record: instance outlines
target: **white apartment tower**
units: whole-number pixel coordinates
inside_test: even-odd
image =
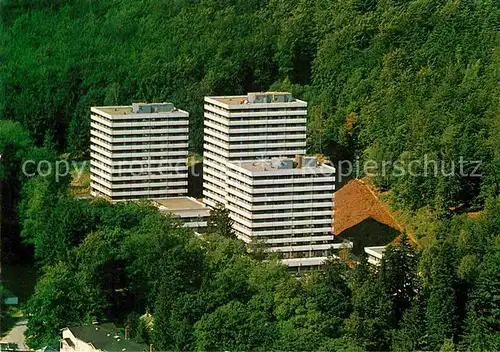
[[[227,204],[226,198],[227,194],[226,173],[228,163],[259,160],[284,157],[292,157],[305,154],[306,144],[306,125],[307,103],[298,99],[294,99],[290,93],[274,92],[265,93],[250,93],[240,96],[205,97],[204,114],[204,178],[203,182],[205,203],[212,207],[217,203]]]
[[[135,104],[127,106],[91,107],[91,195],[96,196],[101,196],[114,201],[147,198],[160,198],[176,196],[185,196],[187,192],[187,176],[188,136],[189,114],[175,107],[170,103],[155,103],[151,104]]]
[[[246,161],[227,164],[227,206],[234,221],[234,229],[239,238],[248,243],[257,239],[266,246],[268,251],[281,253],[284,263],[291,267],[314,266],[322,264],[327,258],[329,249],[345,247],[344,243],[334,244],[333,227],[333,215],[335,183],[335,168],[329,165],[318,163],[315,157],[307,157],[297,156],[297,159],[275,159],[263,161]]]

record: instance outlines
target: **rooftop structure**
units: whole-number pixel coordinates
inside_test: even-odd
[[[227,96],[205,97],[204,130],[204,193],[205,203],[212,207],[218,203],[227,204],[226,177],[227,163],[286,157],[292,157],[305,154],[306,142],[306,125],[307,103],[294,98],[289,92],[268,92],[266,93],[250,93],[238,96]]]
[[[249,171],[254,172],[277,171],[282,170],[281,173],[286,173],[290,170],[299,170],[307,168],[327,168],[328,171],[331,171],[331,166],[324,164],[318,164],[316,157],[304,157],[298,154],[295,159],[287,158],[277,159],[272,159],[262,160],[250,162],[242,162],[236,163],[241,167]]]
[[[187,194],[187,170],[189,113],[176,108],[170,103],[160,103],[142,104],[127,106],[91,107],[91,195],[96,196],[101,196],[114,201],[147,198],[160,198],[170,196],[182,196]]]
[[[150,103],[152,104],[144,103],[134,103],[130,106],[119,106],[103,107],[97,108],[110,115],[125,115],[146,114],[157,113],[159,114],[172,112],[176,111],[180,111],[171,103]]]
[[[123,337],[115,325],[111,323],[80,326],[66,328],[61,331],[60,352],[72,352],[117,351],[130,351],[137,352],[149,350],[148,346]]]
[[[327,258],[331,249],[338,249],[346,245],[342,243],[334,244],[333,227],[333,216],[335,181],[335,168],[329,165],[317,162],[315,158],[298,156],[294,159],[284,158],[264,161],[227,163],[227,207],[234,222],[234,229],[238,237],[248,243],[255,240],[260,241],[266,245],[268,251],[281,253],[285,264],[293,267],[321,265]]]
[[[223,104],[230,105],[265,104],[271,104],[295,102],[297,100],[293,98],[292,94],[287,92],[261,92],[257,93],[249,93],[246,95],[230,96],[210,97],[211,99],[216,100]]]
[[[183,221],[186,227],[194,228],[199,231],[207,226],[208,217],[210,216],[210,209],[201,202],[191,197],[171,197],[173,198],[157,199],[154,201],[160,212],[167,213],[177,216]]]

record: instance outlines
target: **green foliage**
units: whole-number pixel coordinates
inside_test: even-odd
[[[417,255],[413,247],[409,243],[407,235],[404,232],[400,237],[400,242],[396,245],[392,245],[387,247],[382,260],[380,271],[378,275],[382,289],[385,294],[386,299],[391,302],[393,313],[393,328],[397,328],[398,324],[402,317],[404,312],[409,308],[420,287],[419,286],[417,275],[417,266],[418,260]]]
[[[500,267],[500,240],[498,237],[490,243],[490,247],[487,252],[478,268],[478,276],[473,287],[470,300],[467,308],[468,314],[467,313],[466,329],[467,333],[465,339],[472,350],[498,350],[500,346],[499,328],[500,324],[500,308],[498,302],[500,295],[500,272],[498,268]]]
[[[207,233],[215,233],[227,238],[236,238],[233,228],[234,221],[230,217],[229,209],[228,211],[223,204],[219,203],[214,208],[210,210],[210,216],[208,220],[207,227]]]
[[[164,277],[172,287],[177,279],[179,292],[195,282],[195,274],[189,276],[188,271],[196,266],[190,260],[196,257],[196,250],[190,250],[188,243],[195,235],[180,225],[176,220],[164,216],[147,204],[122,203],[114,205],[100,201],[90,203],[72,198],[64,194],[57,200],[66,207],[48,207],[43,213],[49,221],[39,221],[40,228],[32,224],[37,223],[39,215],[35,208],[25,213],[25,231],[30,225],[33,232],[33,243],[40,263],[44,264],[44,273],[37,284],[35,292],[28,303],[28,313],[37,316],[29,321],[29,344],[36,347],[57,341],[59,329],[69,325],[87,323],[93,319],[124,319],[129,311],[144,311],[148,306],[152,308],[157,293],[156,288],[162,282],[157,277]],[[48,229],[59,235],[48,237]],[[148,338],[144,330],[140,331],[142,338]],[[61,221],[50,221],[58,217]],[[54,310],[54,304],[61,307]],[[67,213],[60,213],[64,208]]]
[[[34,348],[40,348],[48,345],[57,348],[59,341],[60,329],[71,325],[89,323],[93,318],[97,317],[102,309],[102,301],[95,302],[92,297],[88,295],[88,281],[75,273],[78,268],[68,263],[59,262],[50,267],[46,267],[42,276],[38,281],[35,292],[28,302],[26,309],[29,315],[28,328],[25,334],[28,345]]]
[[[22,157],[24,152],[32,145],[32,142],[28,132],[21,124],[13,121],[4,121],[0,120],[0,153],[1,157],[0,161],[0,180],[7,181],[12,185],[16,182],[20,174]]]
[[[16,203],[20,191],[19,215],[24,241],[34,246],[36,259],[44,271],[27,308],[31,314],[27,337],[31,347],[57,343],[59,328],[98,317],[124,321],[130,312],[153,311],[155,329],[141,328],[157,349],[173,350],[343,350],[499,350],[498,327],[500,204],[500,99],[499,7],[495,1],[416,0],[412,1],[305,0],[169,1],[57,1],[6,0],[0,6],[0,39],[2,66],[0,73],[0,178]],[[68,178],[56,182],[52,176],[28,178],[20,173],[25,160],[55,162],[57,152],[65,151],[78,158],[89,152],[89,106],[128,104],[134,101],[171,101],[190,112],[190,148],[202,153],[203,95],[234,94],[267,89],[288,90],[309,103],[309,152],[321,152],[334,160],[353,159],[398,162],[405,167],[418,160],[417,172],[425,172],[424,161],[437,166],[437,175],[377,175],[372,179],[378,188],[392,191],[395,205],[411,217],[411,230],[424,250],[418,254],[403,237],[399,245],[389,247],[380,269],[370,268],[364,259],[353,271],[338,263],[329,263],[321,272],[306,274],[298,280],[277,263],[255,260],[263,253],[248,254],[244,243],[235,240],[227,210],[217,207],[210,219],[210,234],[198,239],[174,219],[164,217],[148,204],[109,204],[104,201],[89,202],[73,199],[67,192]],[[481,161],[478,178],[448,171],[459,159]],[[478,217],[451,216],[453,207],[484,208]],[[471,173],[475,165],[467,164],[462,172]]]
[[[395,331],[392,343],[391,349],[395,351],[413,351],[425,349],[427,333],[423,328],[425,325],[425,307],[423,306],[425,302],[424,297],[418,296],[412,300],[410,308],[404,312],[400,324],[400,328]]]
[[[265,349],[269,347],[276,332],[274,330],[272,325],[269,321],[265,311],[262,311],[249,302],[247,305],[235,300],[216,309],[213,313],[205,315],[196,323],[195,328],[196,346],[198,350],[246,350]]]
[[[387,350],[390,343],[390,335],[392,319],[392,308],[391,301],[387,300],[380,284],[373,284],[374,277],[370,275],[360,284],[355,285],[352,290],[353,294],[352,302],[353,306],[353,311],[347,320],[345,329],[347,338],[356,345],[361,347],[365,350]]]
[[[127,104],[133,101],[169,100],[190,112],[190,145],[194,152],[202,153],[203,95],[234,94],[267,89],[286,89],[309,101],[309,148],[311,152],[322,152],[335,160],[359,156],[363,160],[398,162],[407,166],[412,160],[436,162],[439,172],[431,177],[379,175],[373,179],[380,188],[393,190],[398,205],[416,209],[426,205],[445,212],[449,206],[462,203],[479,208],[488,197],[499,194],[500,147],[499,110],[500,51],[498,45],[500,10],[494,1],[436,1],[432,0],[387,2],[343,0],[262,0],[223,2],[211,0],[178,0],[167,5],[148,0],[139,3],[109,0],[91,4],[83,1],[37,2],[13,0],[2,4],[1,35],[3,66],[0,78],[4,98],[0,106],[0,118],[20,121],[40,146],[47,137],[54,137],[55,146],[78,157],[89,151],[89,106]],[[461,156],[465,161],[481,161],[480,177],[468,177],[456,172],[449,173],[452,162],[458,163]],[[465,175],[472,172],[476,165],[468,163],[463,169]]]
[[[60,261],[69,259],[69,252],[82,241],[86,234],[92,230],[93,226],[87,216],[87,203],[73,198],[64,191],[58,192],[52,186],[50,181],[39,178],[30,180],[24,190],[24,196],[30,201],[24,202],[20,205],[23,224],[22,235],[26,243],[33,244],[35,248],[35,256],[42,265],[56,263]]]
[[[144,340],[163,350],[343,350],[347,351],[384,350],[452,349],[456,346],[479,349],[496,349],[498,318],[496,305],[498,286],[498,199],[489,201],[484,213],[477,218],[456,217],[437,229],[436,241],[420,255],[402,234],[399,242],[387,248],[380,267],[369,266],[364,256],[354,270],[339,261],[329,261],[319,270],[304,274],[299,280],[278,262],[260,260],[248,252],[243,242],[216,234],[197,237],[174,218],[164,216],[148,204],[127,203],[111,204],[101,201],[81,204],[62,193],[59,199],[71,215],[79,208],[83,213],[75,215],[84,220],[85,228],[74,227],[71,222],[61,221],[60,228],[52,231],[67,231],[73,234],[89,232],[73,244],[58,245],[62,240],[53,239],[51,252],[59,261],[46,261],[42,276],[28,305],[28,311],[35,316],[29,320],[29,343],[34,346],[56,342],[58,330],[66,325],[83,323],[95,318],[122,321]],[[128,313],[149,311],[154,315],[154,328],[145,323],[131,324]],[[56,216],[65,219],[58,206],[45,209],[47,219]],[[37,211],[27,212],[25,225],[36,223]],[[46,243],[34,242],[37,253],[43,253]],[[479,264],[476,270],[467,266],[472,255]]]
[[[6,296],[7,292],[5,288],[1,283],[0,286],[0,320],[6,321],[8,318],[8,306],[4,304],[4,297]]]

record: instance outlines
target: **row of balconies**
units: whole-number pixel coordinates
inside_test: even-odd
[[[282,180],[272,183],[270,182],[265,184],[266,188],[254,187],[258,185],[251,185],[251,184],[242,182],[234,178],[230,172],[226,180],[227,184],[232,186],[232,188],[241,191],[249,195],[257,195],[269,193],[282,193],[298,191],[298,192],[309,191],[312,186],[316,190],[334,191],[335,187],[331,177],[317,178],[308,178],[298,179]]]
[[[134,179],[129,182],[125,184],[118,184],[114,182],[115,180],[111,181],[111,182],[95,173],[91,174],[91,181],[96,182],[105,187],[112,190],[124,189],[133,188],[140,188],[163,187],[167,188],[170,187],[180,187],[185,186],[187,187],[188,183],[187,179],[180,180],[176,179],[158,182],[133,182],[136,181],[140,181]]]
[[[278,188],[284,188],[291,184],[298,185],[309,184],[315,184],[322,185],[328,184],[333,185],[335,180],[333,176],[321,174],[314,175],[306,174],[287,175],[283,177],[270,177],[267,179],[256,180],[245,175],[238,174],[231,170],[230,170],[227,176],[228,184],[230,184],[237,188],[244,187],[254,190],[261,190],[267,187]]]
[[[272,219],[272,220],[260,223],[253,221],[246,220],[245,218],[241,218],[237,216],[233,213],[231,213],[231,217],[234,221],[252,229],[253,230],[260,228],[273,227],[281,227],[306,225],[310,226],[319,225],[327,225],[332,224],[332,220],[331,216],[333,213],[328,217],[317,219],[294,220],[286,219],[281,219],[284,221],[278,221],[278,219]],[[294,233],[300,233],[299,231]],[[307,231],[304,233],[308,233]]]
[[[206,104],[204,106],[204,110],[218,115],[223,116],[229,119],[234,118],[256,117],[261,116],[261,117],[272,116],[307,116],[307,107],[297,110],[289,110],[277,107],[266,107],[262,109],[255,109],[255,104],[251,107],[244,106],[250,109],[255,111],[235,112],[226,110],[214,105]],[[237,106],[240,108],[242,106]]]
[[[227,189],[228,194],[232,196],[234,200],[240,202],[245,201],[251,204],[256,205],[255,203],[272,202],[290,201],[297,200],[318,200],[333,199],[333,192],[331,189],[327,190],[323,190],[323,192],[319,192],[320,190],[313,187],[309,187],[309,190],[302,190],[303,193],[307,191],[316,193],[302,194],[298,192],[290,195],[285,195],[275,194],[271,196],[260,195],[258,196],[248,194],[232,188]]]
[[[258,116],[248,116],[248,119],[228,119],[217,114],[212,114],[205,111],[204,116],[205,121],[210,120],[216,122],[221,125],[228,126],[232,128],[242,127],[247,126],[267,126],[289,124],[300,124],[304,125],[307,123],[307,119],[305,117],[301,117],[297,115],[283,116],[283,114],[271,115],[261,119],[254,118]]]
[[[91,174],[97,175],[111,182],[129,181],[152,180],[164,179],[166,178],[170,180],[179,179],[186,179],[186,181],[188,177],[187,170],[183,173],[172,173],[156,175],[154,174],[146,174],[146,175],[138,173],[134,175],[120,176],[114,176],[106,172],[104,172],[94,165],[91,169]],[[145,172],[144,170],[140,173]]]
[[[293,209],[285,209],[289,211],[279,213],[255,214],[250,211],[246,211],[234,206],[229,199],[228,203],[227,208],[237,214],[239,218],[244,219],[250,222],[257,220],[269,220],[270,223],[273,222],[288,218],[294,218],[320,216],[324,216],[331,219],[333,213],[333,209],[331,208],[325,210],[325,208],[319,208],[312,211],[311,207],[302,210],[297,208]]]
[[[189,121],[187,117],[185,120],[174,120],[156,121],[152,119],[150,120],[138,122],[131,122],[123,120],[124,121],[116,122],[106,118],[104,118],[98,115],[91,115],[91,121],[97,122],[110,128],[123,128],[146,127],[157,127],[180,126],[185,126],[189,125]]]
[[[186,163],[182,164],[173,164],[176,166],[162,166],[152,167],[151,164],[145,164],[138,168],[122,167],[118,169],[112,169],[109,165],[98,160],[94,158],[91,161],[91,166],[97,167],[106,172],[110,174],[124,174],[128,173],[135,174],[145,172],[158,172],[163,173],[168,172],[183,173],[187,173],[188,167]]]
[[[185,188],[166,189],[158,190],[150,190],[146,189],[142,190],[131,190],[121,191],[111,190],[103,186],[96,182],[91,184],[91,188],[95,189],[104,194],[110,197],[126,196],[135,197],[147,196],[151,196],[151,198],[156,198],[176,196],[185,196],[187,193],[187,187]]]
[[[123,160],[117,161],[103,156],[95,152],[91,152],[91,158],[99,161],[109,166],[117,166],[124,167],[122,166],[144,165],[164,163],[171,164],[179,165],[183,165],[187,163],[187,159],[183,155],[176,158],[162,159],[149,158],[147,159],[138,158],[134,158],[134,160]]]
[[[153,134],[149,136],[143,137],[145,136],[137,137],[123,137],[119,136],[111,137],[107,134],[100,131],[96,129],[91,129],[91,135],[97,137],[106,141],[111,144],[116,143],[123,143],[124,141],[128,143],[133,142],[145,142],[166,141],[164,140],[173,141],[183,141],[188,140],[188,133],[178,133],[178,132],[170,134],[163,135]]]
[[[277,133],[290,132],[306,132],[306,125],[289,126],[283,127],[284,126],[268,127],[242,128],[230,128],[218,125],[215,123],[205,120],[204,124],[225,134],[235,135],[242,134],[272,133],[277,132]]]
[[[277,244],[298,243],[309,242],[330,241],[328,242],[333,241],[335,237],[331,234],[327,235],[322,234],[319,234],[315,235],[310,235],[302,237],[288,237],[276,238],[262,239],[268,244]]]
[[[285,150],[285,151],[289,148],[306,148],[306,141],[286,140],[264,140],[261,138],[259,143],[245,144],[236,144],[234,143],[230,144],[207,135],[204,137],[205,145],[213,144],[223,149],[227,154],[227,151],[232,155],[238,151],[249,151],[272,148],[279,148]],[[276,150],[276,154],[280,153]],[[208,141],[211,144],[207,144]]]
[[[91,142],[104,148],[110,151],[119,151],[130,150],[128,151],[138,150],[136,151],[147,149],[168,149],[170,148],[175,149],[188,148],[188,142],[180,143],[171,143],[172,141],[166,141],[165,143],[157,144],[128,145],[121,145],[111,144],[107,142],[91,136]]]
[[[103,133],[109,135],[114,137],[112,138],[129,138],[124,136],[134,135],[153,134],[183,134],[188,135],[189,130],[188,127],[180,126],[172,126],[168,128],[146,128],[125,130],[119,129],[112,129],[108,127],[101,125],[97,123],[91,122],[91,130],[99,131]]]
[[[115,158],[113,159],[122,158],[138,158],[142,157],[175,156],[185,156],[187,159],[188,151],[186,146],[186,150],[169,151],[155,152],[148,152],[126,153],[121,153],[119,154],[115,153],[111,153],[110,151],[103,148],[95,144],[91,144],[91,150],[92,150],[110,158]]]
[[[286,246],[276,247],[272,246],[267,249],[268,251],[273,252],[288,252],[305,251],[324,250],[328,250],[332,248],[332,244],[313,244],[315,245],[290,246]]]
[[[286,228],[277,228],[271,230],[265,229],[252,229],[245,226],[236,222],[235,222],[233,226],[234,229],[246,235],[247,237],[252,238],[266,240],[266,237],[275,236],[283,236],[283,238],[288,237],[291,235],[310,236],[308,235],[315,234],[323,235],[326,233],[333,233],[333,228],[332,224],[324,225],[320,225],[316,227],[308,228],[294,228],[290,229]]]

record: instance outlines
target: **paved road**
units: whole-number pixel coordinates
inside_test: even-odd
[[[27,327],[27,320],[23,319],[19,319],[16,323],[14,327],[2,338],[1,337],[1,342],[8,343],[15,343],[18,345],[18,349],[24,350],[25,348],[25,344],[24,346],[25,341],[24,332],[26,331]]]

